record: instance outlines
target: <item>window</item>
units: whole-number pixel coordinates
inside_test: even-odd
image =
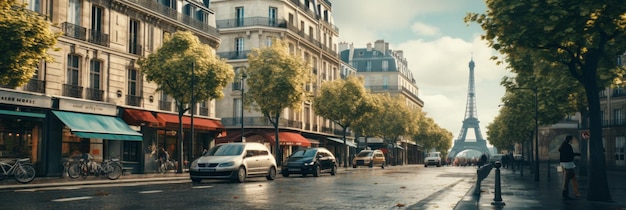
[[[147,50],[151,51],[153,50],[154,36],[154,26],[152,25],[147,25],[147,29],[146,30],[147,34],[146,39],[147,37],[146,46]]]
[[[68,15],[68,22],[73,24],[75,25],[79,25],[80,27],[81,8],[81,4],[82,0],[69,0],[69,5],[67,13]]]
[[[141,49],[141,45],[139,45],[139,22],[136,20],[130,20],[129,29],[129,53],[140,55]]]
[[[383,60],[382,63],[382,70],[384,71],[388,71],[388,61],[387,60]]]
[[[383,89],[388,89],[389,77],[390,76],[383,76]]]
[[[242,7],[236,7],[235,10],[236,19],[236,23],[238,27],[240,26],[244,26],[244,8]]]
[[[80,61],[80,57],[76,55],[68,55],[67,70],[67,84],[77,86],[79,85],[79,77],[80,79],[79,73]]]
[[[313,40],[315,38],[314,34],[313,27],[309,27],[309,35]]]
[[[128,72],[128,95],[132,95],[134,96],[138,95],[138,71],[135,69],[129,69]]]
[[[208,14],[204,11],[201,9],[197,8],[196,10],[196,14],[195,19],[203,23],[208,24]]]
[[[368,72],[372,70],[372,65],[371,61],[367,61],[366,64],[366,71],[368,71]]]
[[[93,59],[92,59],[90,63],[90,82],[89,87],[93,89],[99,90],[101,87],[101,62],[97,60]]]
[[[615,109],[613,113],[614,125],[622,125],[623,122],[622,111],[621,109]]]
[[[192,12],[195,8],[190,4],[189,3],[185,3],[185,5],[183,7],[183,14],[184,14],[193,18],[193,14]]]
[[[171,111],[171,108],[172,104],[170,100],[169,102],[168,95],[161,91],[160,95],[159,108],[160,110]]]
[[[209,109],[208,104],[209,104],[207,100],[200,102],[199,105],[199,114],[203,116],[208,116],[209,114]]]
[[[241,98],[236,98],[234,99],[233,100],[233,116],[235,117],[234,122],[236,122],[236,124],[240,124],[242,123],[241,120],[242,115],[241,114],[242,107],[241,106],[241,102],[242,102]]]
[[[266,46],[268,47],[272,46],[273,40],[274,38],[270,36],[269,35],[266,39]]]
[[[23,1],[26,2],[28,4],[26,8],[33,11],[40,13],[41,13],[41,0],[27,0]]]
[[[622,136],[618,136],[615,140],[615,164],[618,166],[625,166],[626,164],[625,158],[626,148],[626,137]]]
[[[122,158],[123,161],[139,162],[140,157],[139,156],[139,152],[138,152],[141,145],[141,142],[129,141],[122,141],[124,142]]]
[[[273,7],[269,7],[269,12],[268,10],[269,14],[268,13],[269,21],[269,26],[275,26],[276,24],[277,12],[277,8]]]
[[[91,28],[94,32],[98,32],[98,33],[102,32],[102,27],[103,23],[102,19],[104,15],[103,14],[103,8],[96,6],[92,6],[92,13]]]
[[[244,49],[244,38],[242,37],[237,37],[239,38],[235,38],[235,49],[237,56],[239,56],[243,53]]]
[[[291,13],[289,13],[288,18],[289,24],[293,26],[296,26],[294,19],[294,15]]]
[[[176,8],[176,0],[158,0],[159,3],[166,6],[167,7],[168,7],[172,9],[176,10],[177,6]]]

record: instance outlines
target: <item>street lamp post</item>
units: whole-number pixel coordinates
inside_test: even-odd
[[[534,163],[534,169],[535,173],[534,175],[534,179],[536,182],[540,181],[539,174],[539,163],[538,146],[539,148],[538,139],[538,92],[536,87],[532,87],[534,88],[511,88],[514,89],[525,89],[532,90],[534,94],[534,108],[535,119],[534,135],[535,141],[534,154],[535,158]]]
[[[247,75],[245,72],[245,67],[242,67],[240,71],[241,71],[241,142],[245,142],[244,133],[245,131],[244,124],[244,84],[246,77],[247,79]]]

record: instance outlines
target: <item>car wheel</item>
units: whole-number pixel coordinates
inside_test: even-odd
[[[191,178],[191,181],[194,183],[200,183],[202,179],[196,178]]]
[[[315,177],[319,177],[320,173],[321,173],[321,169],[319,165],[315,165],[314,171],[313,172],[313,176]]]
[[[354,163],[352,167],[354,168],[357,168],[357,165],[355,164]]]
[[[436,166],[436,167],[440,167],[441,165],[439,162]]]
[[[426,165],[425,163],[424,167],[428,167],[427,163]]]
[[[373,161],[373,160],[369,162],[371,163],[369,163],[368,167],[372,168],[373,166]]]
[[[276,177],[276,168],[272,166],[269,170],[268,173],[268,175],[266,177],[267,180],[274,180]]]
[[[332,170],[331,168],[331,173],[330,174],[334,176],[335,174],[336,176],[337,166],[335,165],[334,164]]]
[[[290,174],[288,173],[290,172],[284,171],[282,173],[283,178],[284,177],[289,177]]]
[[[235,181],[241,183],[245,182],[245,180],[247,176],[246,170],[244,166],[240,166],[237,172],[237,176],[235,177]]]
[[[385,164],[384,161],[381,165],[381,168],[384,169],[385,168]]]

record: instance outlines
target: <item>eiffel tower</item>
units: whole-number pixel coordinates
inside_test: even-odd
[[[485,154],[490,154],[490,153],[486,145],[486,140],[483,138],[480,130],[479,121],[477,118],[477,114],[475,94],[475,89],[474,70],[475,64],[474,64],[473,57],[469,63],[469,82],[467,99],[465,117],[463,121],[463,125],[461,129],[460,133],[458,137],[454,142],[454,144],[449,154],[448,153],[448,158],[452,158],[456,157],[456,155],[465,150],[475,150]],[[467,141],[467,134],[469,127],[474,129],[476,139],[471,141]]]

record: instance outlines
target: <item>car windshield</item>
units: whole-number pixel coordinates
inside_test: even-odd
[[[439,157],[439,154],[437,153],[431,153],[427,156],[430,157]]]
[[[363,157],[372,156],[373,153],[370,151],[364,151],[359,153],[358,153],[357,157]]]
[[[235,145],[229,144],[224,144],[222,145],[218,145],[210,149],[204,156],[235,156],[239,155],[243,152],[244,146],[239,144]]]
[[[305,157],[314,157],[316,152],[315,150],[300,150],[296,152],[290,157],[300,158]]]

